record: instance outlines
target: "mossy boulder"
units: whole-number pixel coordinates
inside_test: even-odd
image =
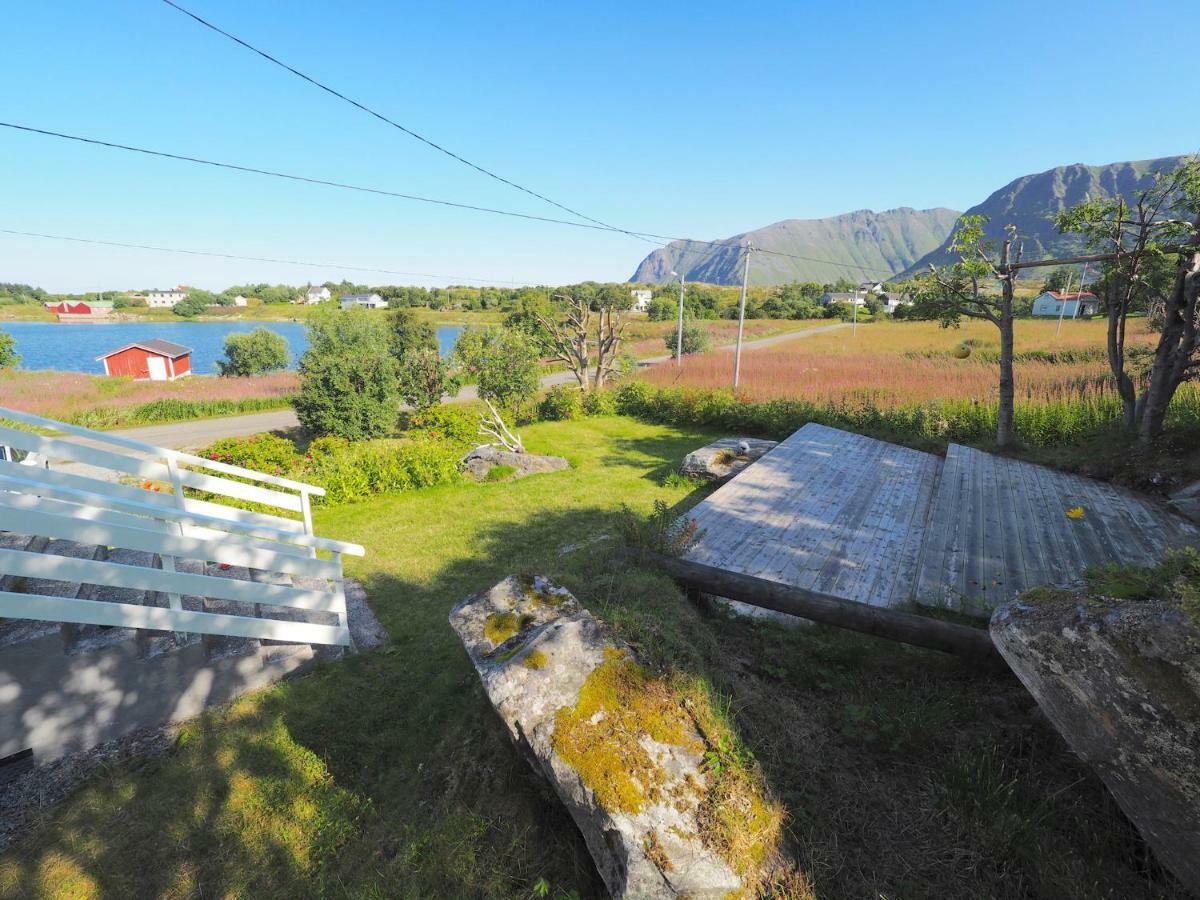
[[[680,467],[680,473],[684,476],[719,484],[723,484],[775,447],[778,442],[752,438],[723,438],[688,454]]]
[[[489,699],[534,770],[546,779],[574,819],[611,894],[618,898],[719,898],[749,896],[780,862],[781,808],[769,795],[750,754],[740,747],[697,680],[651,672],[565,589],[540,576],[511,576],[493,587],[465,599],[451,611],[450,622],[462,640]]]
[[[569,462],[565,458],[554,456],[512,452],[489,445],[473,448],[462,460],[462,467],[468,474],[478,480],[492,480],[492,472],[498,472],[494,480],[509,480],[526,476],[531,474],[560,471],[569,468]]]
[[[1165,867],[1200,897],[1200,622],[1175,604],[1040,590],[994,612],[989,628],[995,645],[1074,752],[1094,768]]]

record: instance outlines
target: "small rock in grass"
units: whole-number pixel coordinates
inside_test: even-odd
[[[723,438],[686,455],[679,472],[684,476],[721,484],[727,481],[775,447],[778,442],[751,438]]]

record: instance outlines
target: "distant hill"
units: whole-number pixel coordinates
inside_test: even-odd
[[[692,245],[675,241],[645,257],[630,280],[639,283],[660,283],[672,280],[671,271],[681,272],[687,280],[718,284],[740,284],[742,276],[739,255],[747,241],[757,247],[830,262],[804,260],[768,254],[756,254],[751,265],[750,282],[758,286],[799,281],[832,282],[844,277],[858,282],[871,277],[885,278],[906,269],[947,239],[960,213],[944,208],[921,210],[902,208],[877,213],[865,209],[829,218],[808,220],[790,219],[735,236],[722,246]]]
[[[993,193],[984,201],[968,210],[966,214],[983,214],[991,219],[985,228],[990,238],[998,241],[1003,239],[1005,225],[1014,224],[1024,244],[1024,259],[1033,259],[1074,255],[1082,250],[1082,243],[1077,237],[1059,235],[1050,221],[1057,213],[1090,197],[1130,196],[1148,184],[1156,171],[1177,167],[1185,157],[1173,156],[1158,159],[1116,163],[1098,166],[1074,164],[1019,178]],[[930,263],[941,265],[954,260],[948,250],[950,237],[941,245],[909,266],[899,277],[907,277],[927,270]],[[1029,277],[1042,277],[1032,270]]]

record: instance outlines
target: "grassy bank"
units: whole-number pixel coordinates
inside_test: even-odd
[[[490,707],[446,616],[453,603],[513,572],[538,571],[558,579],[625,636],[651,665],[700,677],[727,699],[728,712],[789,811],[789,833],[816,896],[828,898],[1176,898],[1183,893],[1162,875],[1096,779],[1065,750],[1014,678],[980,674],[949,657],[821,628],[795,630],[702,618],[668,580],[617,559],[604,535],[615,533],[622,502],[646,513],[657,499],[681,511],[704,493],[669,477],[684,454],[713,436],[706,429],[654,425],[616,416],[523,428],[529,449],[568,456],[571,470],[504,483],[446,485],[318,511],[319,532],[366,545],[368,556],[351,564],[393,640],[389,649],[336,663],[212,713],[186,726],[174,751],[162,759],[108,769],[40,822],[0,859],[0,896],[497,897],[559,897],[601,895],[586,852],[562,809],[534,779]]]
[[[0,376],[0,405],[91,428],[104,429],[174,422],[286,408],[298,388],[298,377],[294,372],[239,378],[220,378],[213,376],[196,376],[173,382],[134,381],[130,378],[86,375],[81,373],[5,371]]]

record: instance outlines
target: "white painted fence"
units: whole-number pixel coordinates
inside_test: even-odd
[[[0,407],[0,417],[55,432],[49,436],[0,424],[0,443],[37,456],[47,467],[0,460],[0,530],[147,552],[160,558],[162,569],[15,550],[0,550],[0,574],[161,592],[167,596],[168,608],[0,591],[0,617],[97,624],[310,643],[349,644],[341,556],[364,554],[363,547],[313,535],[310,498],[325,493],[319,487]],[[335,625],[184,610],[183,595],[333,614]],[[196,560],[298,577],[318,588],[263,583],[177,570],[177,560]],[[224,497],[300,514],[300,519],[228,506]],[[114,479],[130,476],[168,486],[169,492],[149,490]],[[205,492],[216,500],[186,497],[184,488]],[[81,465],[71,471],[54,468],[64,459]]]

